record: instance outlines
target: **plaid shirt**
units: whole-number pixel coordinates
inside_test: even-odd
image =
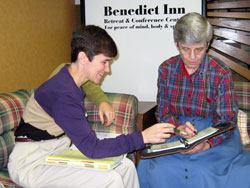
[[[180,116],[197,116],[206,117],[213,116],[214,121],[213,125],[226,122],[236,124],[238,107],[235,93],[233,89],[233,82],[231,73],[228,67],[224,63],[212,56],[206,54],[197,71],[191,75],[188,74],[184,66],[183,60],[180,55],[171,58],[161,64],[159,68],[157,101],[158,105],[156,113],[157,119],[160,122],[166,122],[174,124],[178,127],[181,123],[177,118]],[[225,133],[208,140],[212,147],[223,142],[224,140],[232,135],[233,131]]]

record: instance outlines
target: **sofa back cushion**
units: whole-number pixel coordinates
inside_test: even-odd
[[[250,82],[234,82],[234,88],[236,92],[239,108],[243,110],[244,112],[245,110],[250,111]]]
[[[18,126],[19,123],[21,119],[23,112],[23,111],[28,100],[31,92],[30,90],[19,90],[15,92],[13,92],[0,94],[0,134],[1,134]]]
[[[94,105],[86,96],[85,101],[85,107],[88,117],[88,121],[90,125],[96,132],[116,134],[126,134],[134,132],[136,129],[136,117],[138,109],[138,99],[133,95],[128,94],[112,93],[104,93],[108,96],[109,100],[115,111],[116,115],[115,119],[112,125],[110,126],[105,127],[101,124],[98,112],[98,106]]]
[[[24,109],[30,95],[33,91],[31,90],[17,90],[19,91],[1,94],[0,95],[0,169],[6,167],[8,159],[8,157],[12,150],[14,146],[14,136],[13,131],[18,125],[21,119],[23,112]]]

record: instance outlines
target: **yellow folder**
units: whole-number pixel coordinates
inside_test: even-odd
[[[78,167],[83,168],[100,170],[107,171],[111,170],[118,166],[118,165],[122,163],[123,160],[126,155],[123,155],[115,157],[110,157],[98,159],[92,159],[87,157],[78,150],[77,150],[66,149],[61,152],[55,155],[51,155],[46,157],[46,159],[45,163],[51,165],[57,165],[71,167]]]

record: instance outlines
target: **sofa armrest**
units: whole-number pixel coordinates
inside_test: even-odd
[[[9,155],[11,152],[14,146],[14,136],[13,131],[18,125],[21,119],[27,100],[28,101],[30,94],[34,91],[32,90],[26,90],[22,89],[24,90],[19,90],[14,92],[4,93],[0,94],[0,169],[5,168],[7,165]]]
[[[136,131],[136,117],[138,109],[138,99],[134,95],[119,93],[105,93],[108,97],[111,104],[115,111],[116,116],[114,121],[111,125],[106,127],[101,124],[98,112],[99,110],[98,106],[94,105],[86,96],[84,103],[86,111],[88,116],[87,118],[90,125],[93,129],[94,131],[103,133],[120,134],[128,134],[133,132]]]
[[[142,131],[154,124],[157,123],[156,117],[155,116],[156,106],[156,102],[148,102],[140,101],[138,104],[138,112],[136,122],[136,130],[138,131]],[[137,151],[136,154],[136,159],[135,163],[137,167],[138,164],[140,159],[140,151]]]
[[[156,107],[157,106],[156,102],[148,102],[140,101],[138,104],[138,112],[137,116],[136,129],[137,131],[141,131],[144,130],[157,122],[155,115]]]

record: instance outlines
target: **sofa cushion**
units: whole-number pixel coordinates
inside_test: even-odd
[[[10,179],[7,169],[3,169],[5,170],[1,170],[0,173],[0,188],[22,188],[22,187],[17,185]]]
[[[238,112],[237,122],[240,133],[242,144],[245,145],[250,144],[250,141],[247,129],[247,114],[240,110]]]
[[[85,106],[88,117],[88,121],[90,125],[96,132],[112,133],[117,134],[126,134],[134,132],[136,129],[136,118],[138,107],[138,99],[133,95],[126,94],[112,93],[105,93],[108,97],[110,101],[110,102],[114,109],[116,114],[115,120],[111,126],[104,127],[101,123],[99,117],[98,110],[98,106],[94,105],[93,104],[86,96],[85,100]]]

